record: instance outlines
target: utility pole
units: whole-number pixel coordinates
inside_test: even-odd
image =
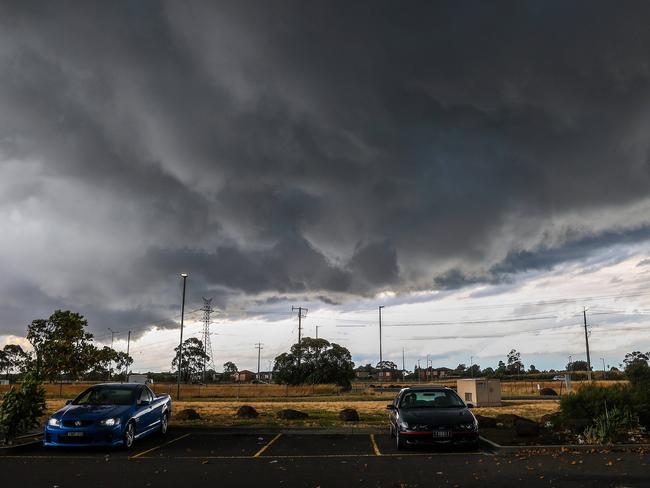
[[[301,361],[301,348],[302,326],[302,319],[306,317],[307,309],[301,306],[297,307],[292,306],[292,311],[298,311],[298,348],[299,352],[298,357],[298,365]]]
[[[470,368],[471,378],[475,377],[474,376],[473,369],[473,356],[470,356]]]
[[[604,358],[600,358],[603,364],[603,379],[606,379],[606,373],[605,360]]]
[[[128,382],[128,370],[129,364],[128,364],[130,348],[130,343],[131,331],[128,331],[127,348],[127,356],[126,361],[127,361],[125,373],[125,382]]]
[[[318,332],[319,326],[317,325],[315,326],[316,332],[316,339],[318,339]]]
[[[405,364],[405,351],[403,347],[402,354],[402,380],[404,380]]]
[[[186,291],[186,282],[188,275],[187,273],[181,273],[180,275],[183,279],[182,298],[181,313],[180,336],[178,359],[177,394],[177,400],[180,399],[180,392],[182,357],[183,332],[184,320],[185,297]]]
[[[262,343],[260,342],[258,342],[255,347],[257,348],[258,352],[257,371],[257,379],[259,382],[260,378],[260,361],[261,355]]]
[[[591,381],[592,379],[591,369],[590,354],[588,336],[588,331],[586,315],[586,308],[584,308],[583,311],[584,324],[585,338],[586,348],[586,352],[588,371],[588,380]]]
[[[212,370],[214,371],[215,369],[213,358],[211,343],[210,324],[210,316],[213,311],[211,304],[212,298],[207,298],[203,297],[204,306],[201,310],[203,311],[203,320],[204,324],[203,331],[203,347],[205,356],[203,361],[202,382],[205,385],[205,378],[206,368],[209,362]]]
[[[383,360],[382,351],[382,310],[385,306],[380,306],[378,307],[379,317],[379,361],[381,364]]]
[[[111,347],[110,345],[111,350],[113,349],[114,337],[115,334],[119,332],[114,331],[110,328],[108,328],[111,334]],[[110,381],[111,377],[112,360],[110,362],[108,370],[108,381]]]

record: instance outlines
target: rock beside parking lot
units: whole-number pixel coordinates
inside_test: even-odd
[[[306,413],[291,409],[285,409],[277,412],[277,417],[283,419],[289,420],[304,419],[310,416]]]
[[[514,424],[515,430],[517,435],[523,437],[531,437],[539,435],[540,428],[538,423],[534,421],[524,418],[520,418],[515,420]]]
[[[339,413],[339,418],[344,421],[359,421],[359,415],[358,413],[355,409],[348,408],[341,410]]]
[[[197,411],[193,409],[185,409],[180,411],[174,415],[175,420],[199,420],[202,418],[201,417]]]
[[[254,407],[247,405],[243,405],[238,408],[238,409],[236,413],[236,416],[242,418],[256,418],[260,415],[259,414]]]
[[[475,414],[475,417],[478,422],[479,426],[479,428],[492,428],[497,427],[497,419],[496,419],[492,417],[488,417],[477,414]]]

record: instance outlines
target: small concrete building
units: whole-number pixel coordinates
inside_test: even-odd
[[[496,406],[501,406],[501,388],[499,379],[474,378],[472,379],[461,379],[457,380],[457,394],[467,403],[471,403],[475,406],[479,407]]]

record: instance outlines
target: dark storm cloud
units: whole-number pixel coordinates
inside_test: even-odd
[[[245,295],[304,294],[339,302],[349,295],[369,296],[384,289],[456,288],[479,282],[508,283],[515,275],[581,260],[612,244],[648,240],[647,199],[650,186],[649,125],[650,77],[648,3],[566,2],[324,2],[4,2],[0,2],[0,151],[2,225],[12,230],[1,250],[13,274],[71,305],[87,303],[95,320],[110,323],[110,309],[115,321],[141,320],[138,310],[174,308],[178,270],[190,271],[195,293],[216,294],[221,307]],[[17,321],[6,309],[0,326],[7,330]]]

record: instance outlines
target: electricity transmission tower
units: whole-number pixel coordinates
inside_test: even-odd
[[[208,366],[214,371],[215,369],[211,345],[210,322],[210,317],[213,310],[211,306],[212,298],[207,298],[203,297],[204,305],[202,309],[203,313],[203,320],[204,324],[203,331],[203,342],[204,352],[207,358],[204,358],[203,364],[202,381],[205,384],[205,374]]]

